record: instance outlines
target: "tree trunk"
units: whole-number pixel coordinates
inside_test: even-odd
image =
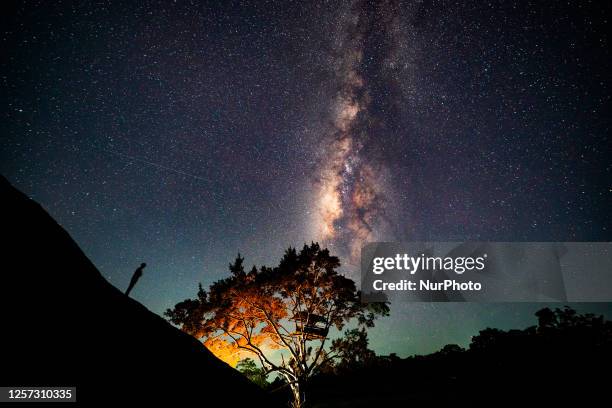
[[[304,403],[305,401],[303,393],[301,390],[301,381],[297,380],[295,382],[291,383],[291,387],[293,399],[291,406],[293,408],[303,408],[305,407]]]

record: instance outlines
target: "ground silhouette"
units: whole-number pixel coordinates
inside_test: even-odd
[[[218,359],[197,340],[177,329],[107,282],[67,233],[35,202],[14,188],[2,176],[0,183],[2,202],[3,265],[0,285],[0,312],[2,324],[0,386],[60,385],[77,387],[77,401],[119,405],[123,402],[128,404],[171,403],[182,407],[188,401],[196,401],[204,407],[220,402],[235,406],[273,406],[266,393],[238,372]]]

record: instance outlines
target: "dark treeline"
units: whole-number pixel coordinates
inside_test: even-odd
[[[565,405],[571,402],[584,406],[588,402],[605,400],[610,376],[609,372],[612,353],[612,322],[591,314],[580,314],[568,307],[553,310],[546,308],[536,312],[537,325],[521,330],[503,330],[488,328],[475,335],[467,349],[454,345],[448,345],[431,355],[400,358],[394,355],[377,356],[367,348],[367,340],[354,333],[356,339],[350,347],[356,347],[337,363],[323,368],[308,385],[309,406],[324,407],[407,406],[411,403],[427,404],[427,406],[504,405],[509,404],[529,405],[536,403]],[[279,379],[269,385],[269,389],[277,389],[281,384]],[[275,391],[280,400],[286,399],[282,391]]]

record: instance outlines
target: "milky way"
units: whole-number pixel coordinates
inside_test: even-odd
[[[338,90],[330,104],[330,122],[329,127],[321,145],[320,162],[315,181],[313,224],[316,229],[315,233],[324,242],[344,242],[347,246],[349,261],[356,262],[361,246],[366,242],[375,240],[382,228],[384,210],[383,203],[385,199],[384,181],[381,176],[381,165],[374,166],[371,161],[362,151],[367,139],[367,125],[370,120],[369,107],[370,101],[367,82],[362,72],[365,37],[370,27],[369,17],[358,4],[351,4],[344,12],[338,24],[338,30],[333,37],[335,39],[332,58]]]

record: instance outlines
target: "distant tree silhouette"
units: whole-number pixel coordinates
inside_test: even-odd
[[[273,372],[279,373],[291,389],[293,407],[300,408],[304,403],[304,387],[309,378],[336,356],[326,351],[325,347],[331,327],[341,331],[348,322],[355,322],[359,328],[373,327],[376,317],[388,314],[388,306],[384,303],[362,304],[354,281],[337,273],[340,261],[316,243],[304,246],[299,253],[292,247],[287,250],[277,267],[254,267],[247,273],[243,267],[244,259],[239,254],[234,263],[229,265],[231,277],[215,282],[206,292],[200,285],[196,299],[188,299],[167,310],[166,315],[172,323],[179,325],[183,330],[200,339],[213,351],[219,347],[235,353],[246,351],[256,356],[267,374]],[[277,349],[281,358],[273,358]]]
[[[339,371],[353,369],[365,365],[377,358],[375,352],[368,347],[368,340],[366,328],[361,327],[350,330],[347,330],[343,338],[334,339],[330,349],[332,357],[339,357],[336,363],[336,367]]]
[[[557,324],[557,317],[555,313],[551,309],[547,308],[543,308],[535,313],[535,314],[538,319],[538,329],[541,331],[550,329],[554,328]]]
[[[456,344],[447,344],[440,350],[435,354],[446,356],[459,353],[465,352],[465,349]]]
[[[493,348],[498,344],[500,340],[505,334],[504,332],[498,329],[492,328],[487,328],[480,331],[478,335],[473,337],[470,346],[470,350],[485,350]]]
[[[369,407],[376,400],[376,406],[507,406],[539,405],[544,406],[597,406],[607,399],[609,377],[606,373],[612,361],[612,323],[601,316],[579,313],[568,307],[556,309],[543,309],[537,312],[538,324],[521,330],[485,329],[473,337],[467,350],[455,344],[450,344],[431,354],[400,358],[396,355],[378,356],[364,363],[359,355],[354,358],[347,351],[345,359],[339,359],[336,369],[321,371],[311,379],[308,390],[310,401],[321,406]],[[335,342],[339,346],[352,345],[347,349],[356,351],[367,344],[357,330],[342,341]]]
[[[237,370],[243,374],[253,382],[262,388],[266,388],[269,384],[267,380],[267,376],[266,370],[262,368],[257,366],[254,360],[250,358],[246,358],[239,361],[236,367]]]
[[[582,345],[590,347],[608,346],[612,345],[612,322],[605,320],[603,316],[597,316],[593,314],[579,314],[572,308],[566,306],[562,309],[558,308],[552,310],[546,307],[534,313],[538,319],[538,325],[521,330],[513,330],[505,331],[489,328],[482,330],[478,335],[473,337],[470,346],[470,350],[482,350],[491,351],[507,347],[511,347],[516,350],[519,345],[527,347],[544,346],[548,348],[557,347],[570,343],[574,346]]]

